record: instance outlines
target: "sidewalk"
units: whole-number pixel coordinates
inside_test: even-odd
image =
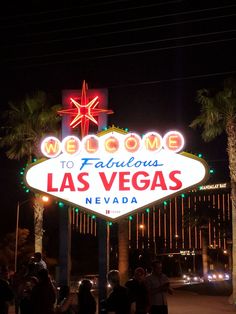
[[[199,295],[191,292],[175,290],[173,295],[168,296],[169,314],[232,314],[236,314],[236,307],[228,303],[228,298],[230,297],[224,296],[213,296]],[[14,314],[14,308],[12,305],[9,314]]]

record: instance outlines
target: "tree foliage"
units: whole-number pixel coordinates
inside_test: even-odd
[[[4,265],[8,265],[11,269],[14,269],[15,250],[16,238],[16,234],[17,233],[13,232],[5,235],[5,236],[0,243],[0,264]],[[34,250],[32,238],[30,236],[30,231],[27,229],[20,229],[19,227],[18,234],[18,246],[17,250],[18,252],[18,264],[24,263],[29,261],[29,257],[33,254]]]
[[[225,80],[222,89],[215,91],[203,88],[197,92],[197,101],[200,105],[200,114],[194,119],[190,125],[192,128],[200,127],[202,131],[202,136],[205,141],[211,141],[223,132],[227,135],[227,145],[226,149],[228,154],[231,186],[232,212],[232,253],[233,257],[232,274],[233,293],[232,294],[232,303],[236,304],[236,82],[235,78],[230,78]]]
[[[1,137],[1,147],[7,148],[6,152],[8,159],[15,159],[19,160],[25,157],[30,161],[31,161],[33,157],[40,157],[40,146],[39,144],[42,138],[47,134],[53,134],[57,135],[59,128],[60,117],[57,113],[60,107],[59,105],[51,105],[45,92],[39,91],[31,95],[26,95],[24,99],[18,103],[10,102],[9,105],[9,109],[4,112],[3,117],[3,134]]]

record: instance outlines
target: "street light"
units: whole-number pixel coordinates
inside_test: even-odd
[[[17,203],[16,218],[16,229],[15,246],[15,250],[14,263],[14,267],[15,273],[17,270],[17,264],[18,246],[19,228],[19,219],[20,207],[24,204],[30,201],[32,199],[27,199],[21,202],[18,201]],[[41,199],[44,203],[49,201],[49,200],[48,196],[42,196]]]
[[[31,200],[29,199],[26,200],[21,202],[18,201],[17,203],[16,220],[16,229],[15,246],[15,252],[14,267],[15,273],[17,270],[17,262],[18,246],[18,241],[19,225],[19,216],[20,206],[28,202],[29,201]]]

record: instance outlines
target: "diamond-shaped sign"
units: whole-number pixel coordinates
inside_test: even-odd
[[[81,141],[72,137],[55,146],[52,138],[44,143],[49,151],[55,153],[55,158],[44,160],[30,167],[26,174],[26,181],[29,186],[37,190],[54,196],[60,199],[110,220],[114,220],[132,213],[138,210],[171,197],[202,183],[206,180],[207,165],[203,160],[185,152],[179,153],[172,152],[173,144],[181,145],[181,137],[166,136],[162,139],[156,132],[150,133],[142,139],[138,136],[133,134],[126,134],[112,130],[98,136],[90,136]],[[59,154],[55,150],[62,148],[63,153]],[[167,140],[169,144],[165,145]]]

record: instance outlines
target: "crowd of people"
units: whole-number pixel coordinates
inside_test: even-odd
[[[58,287],[52,281],[48,271],[47,266],[40,253],[36,252],[30,260],[28,264],[22,267],[10,278],[7,267],[0,267],[0,314],[8,314],[9,304],[14,302],[15,308],[15,314],[51,314],[55,313],[76,314],[97,314],[97,303],[95,298],[91,291],[92,287],[91,280],[83,279],[76,294],[76,303],[75,300],[75,293],[71,293],[70,287],[66,285]],[[107,280],[111,288],[105,302],[103,302],[103,313],[110,314],[168,314],[167,295],[172,293],[168,277],[162,271],[162,263],[157,260],[152,262],[152,272],[147,275],[145,270],[141,266],[135,269],[133,277],[126,282],[124,286],[120,284],[120,274],[118,270],[110,270],[107,275]]]

